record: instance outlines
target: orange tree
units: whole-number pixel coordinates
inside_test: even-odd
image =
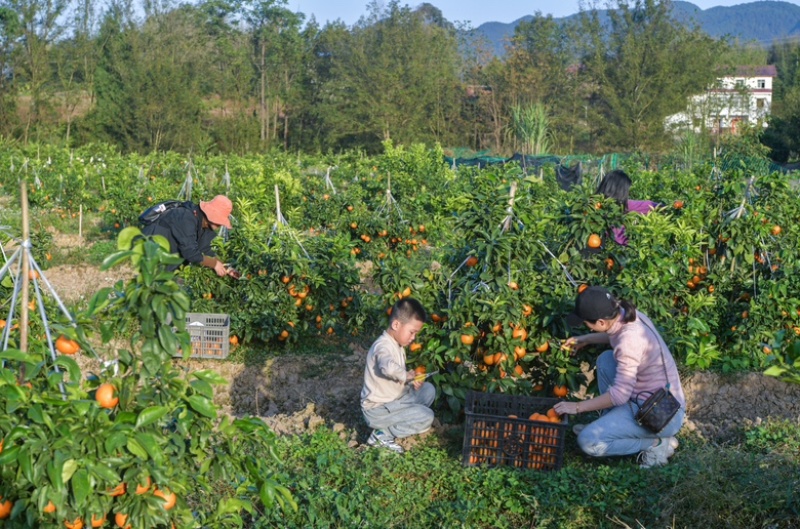
[[[84,379],[76,361],[62,355],[50,366],[41,346],[25,353],[12,349],[1,353],[4,365],[0,370],[0,404],[5,412],[0,419],[0,495],[11,507],[4,527],[98,527],[114,518],[135,527],[242,527],[242,512],[295,504],[288,490],[275,481],[274,437],[261,420],[219,418],[212,402],[213,386],[224,381],[212,371],[184,372],[173,367],[172,358],[177,352],[190,350],[184,320],[189,300],[164,267],[178,260],[164,251],[160,243],[148,238],[132,243],[131,228],[120,235],[121,251],[105,259],[104,268],[129,260],[139,272],[133,280],[97,292],[81,322],[103,317],[100,329],[104,343],[121,331],[131,337],[130,349],[119,351],[117,357],[97,375]],[[23,367],[29,378],[20,386],[18,379]],[[69,335],[86,341],[80,327]]]
[[[462,187],[451,238],[453,244],[427,256],[437,264],[426,267],[412,257],[410,266],[401,264],[402,256],[381,262],[376,267],[375,276],[384,293],[384,303],[389,305],[400,296],[410,295],[420,299],[431,312],[432,323],[421,332],[422,351],[413,361],[442,371],[437,380],[452,410],[458,411],[468,389],[510,392],[551,391],[556,386],[568,384],[575,390],[582,381],[578,363],[559,352],[550,342],[563,334],[563,322],[558,313],[566,295],[573,296],[574,290],[545,249],[551,239],[569,238],[568,231],[562,227],[552,230],[559,216],[551,211],[533,211],[531,198],[543,192],[541,183],[520,178],[517,168],[495,168],[469,177],[468,187]],[[515,206],[509,207],[511,181],[517,184]],[[540,288],[546,283],[551,291],[545,296]]]
[[[256,340],[278,344],[292,344],[310,335],[362,332],[371,312],[364,308],[364,298],[359,290],[360,278],[349,237],[334,233],[303,233],[275,222],[271,224],[246,200],[238,200],[236,205],[237,217],[235,227],[227,242],[218,241],[219,256],[243,275],[239,282],[229,277],[220,278],[207,269],[186,266],[180,273],[192,297],[192,310],[199,312],[228,312],[231,316],[232,332],[245,341]]]

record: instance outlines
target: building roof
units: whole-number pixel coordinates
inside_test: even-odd
[[[775,65],[766,65],[758,66],[753,65],[749,66],[737,66],[735,72],[734,76],[745,77],[777,77],[777,71]]]

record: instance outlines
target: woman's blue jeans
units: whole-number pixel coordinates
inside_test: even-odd
[[[598,419],[589,424],[585,428],[578,436],[578,443],[581,449],[587,454],[595,457],[629,455],[639,453],[653,445],[655,439],[672,437],[680,430],[685,416],[685,410],[681,408],[663,430],[657,434],[637,424],[630,405],[626,403],[606,410]],[[600,394],[604,394],[613,383],[617,367],[617,363],[611,350],[607,350],[598,357],[596,364],[596,372]],[[632,410],[637,410],[635,404]]]

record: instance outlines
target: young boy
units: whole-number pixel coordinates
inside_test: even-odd
[[[372,345],[367,355],[363,387],[361,393],[361,408],[366,422],[373,430],[367,442],[372,446],[382,447],[402,454],[405,450],[394,440],[421,433],[430,429],[434,416],[431,406],[436,392],[433,385],[423,380],[417,381],[415,371],[406,369],[406,357],[404,348],[412,343],[428,317],[425,310],[417,300],[408,298],[399,300],[392,308],[388,327]]]

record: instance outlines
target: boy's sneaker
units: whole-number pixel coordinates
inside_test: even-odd
[[[649,447],[648,449],[639,453],[638,459],[640,463],[640,468],[648,468],[662,466],[667,464],[669,458],[674,452],[673,444],[671,440],[675,438],[663,438],[658,445]]]
[[[396,443],[395,439],[389,434],[381,430],[373,430],[367,441],[367,444],[374,447],[380,447],[388,449],[396,453],[401,454],[405,453],[403,447]]]

